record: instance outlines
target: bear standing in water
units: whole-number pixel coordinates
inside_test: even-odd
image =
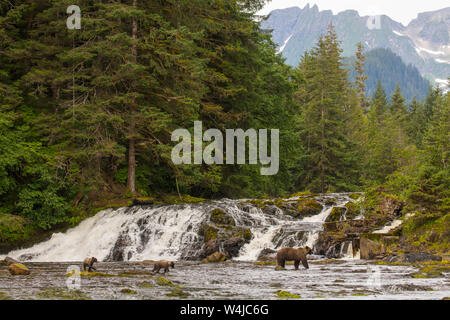
[[[169,267],[175,268],[174,267],[174,262],[164,261],[156,261],[154,265],[154,270],[153,268],[152,272],[160,273],[159,272],[162,267],[164,270],[164,274],[169,271]]]
[[[97,263],[97,259],[94,257],[90,257],[92,258],[86,258],[83,263],[83,271],[86,271],[86,268],[88,268],[88,272],[91,272],[92,269],[95,270],[97,269],[93,266],[96,261]]]
[[[277,265],[283,268],[285,267],[285,261],[294,261],[295,270],[298,270],[299,265],[300,261],[301,261],[303,265],[306,269],[310,269],[309,268],[307,260],[307,254],[311,254],[312,252],[311,247],[310,249],[307,245],[306,247],[298,248],[299,249],[291,248],[286,248],[280,249],[277,253]]]

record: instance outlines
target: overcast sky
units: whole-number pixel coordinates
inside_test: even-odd
[[[332,10],[334,14],[349,9],[357,10],[361,16],[370,15],[385,14],[406,26],[410,21],[417,17],[417,14],[421,12],[431,11],[441,9],[446,7],[450,7],[450,0],[363,0],[273,0],[258,14],[268,14],[271,10],[297,6],[301,8],[305,7],[308,2],[310,5],[317,4],[320,10]]]

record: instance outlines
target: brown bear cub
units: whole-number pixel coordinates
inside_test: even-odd
[[[155,261],[154,267],[152,271],[153,272],[159,273],[160,269],[163,268],[164,268],[164,274],[169,271],[169,267],[175,268],[174,267],[174,262],[164,261],[157,261],[156,263]]]
[[[284,268],[285,266],[285,261],[294,261],[295,270],[298,270],[299,265],[300,261],[301,261],[303,265],[306,269],[310,269],[309,268],[307,260],[307,255],[312,253],[312,249],[307,246],[306,247],[302,247],[297,249],[293,248],[286,248],[280,249],[277,253],[277,263],[280,267]]]
[[[93,257],[89,258],[86,258],[83,263],[83,271],[86,271],[86,268],[88,268],[88,272],[91,272],[93,268],[94,271],[95,270],[97,269],[93,266],[94,264],[94,263],[98,261],[97,258]]]

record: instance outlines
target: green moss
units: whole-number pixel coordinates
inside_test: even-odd
[[[67,290],[56,288],[58,289],[48,289],[41,292],[37,294],[37,297],[41,299],[50,299],[71,300],[90,300],[91,298],[79,290]]]
[[[299,295],[293,294],[285,291],[279,290],[274,293],[278,296],[279,299],[298,299],[302,297]]]
[[[160,286],[168,286],[173,287],[175,286],[172,281],[171,281],[167,279],[162,276],[161,276],[156,279],[156,283]]]
[[[0,300],[13,300],[13,298],[2,292],[0,292]]]
[[[331,212],[329,216],[327,217],[326,222],[338,222],[340,221],[342,216],[345,214],[346,210],[345,208],[339,207],[334,207]]]
[[[104,273],[98,272],[94,272],[82,271],[78,274],[82,277],[90,278],[93,277],[112,277],[121,276],[119,275],[115,275]],[[64,275],[67,277],[71,277],[70,276],[74,275],[75,271],[72,271]]]
[[[301,199],[297,201],[297,208],[298,212],[301,216],[308,215],[314,215],[320,213],[320,212],[323,208],[321,204],[315,200],[313,199]]]
[[[235,222],[233,218],[225,213],[224,211],[218,208],[215,209],[211,211],[210,221],[216,224],[221,225],[235,226]]]
[[[154,287],[153,283],[152,283],[145,281],[138,284],[138,286],[142,288],[152,288]]]
[[[257,264],[255,265],[264,265],[262,266],[269,265],[274,265],[278,264],[274,261],[259,261],[255,263]]]
[[[138,293],[134,290],[127,288],[125,288],[123,289],[119,292],[126,294],[134,295]]]
[[[207,200],[206,199],[194,197],[189,195],[175,195],[163,194],[157,198],[161,200],[156,200],[155,203],[158,204],[178,204],[195,203],[199,203],[204,202]]]
[[[309,191],[302,191],[304,192],[300,192],[289,195],[288,198],[304,197],[308,196],[312,196],[316,195],[314,194]]]
[[[251,230],[249,229],[244,229],[243,233],[243,237],[245,240],[249,241],[251,240],[253,236]]]
[[[185,299],[189,297],[190,295],[189,293],[185,292],[178,288],[174,288],[171,293],[166,294],[166,296],[171,297],[177,297],[183,299]]]
[[[357,200],[362,197],[362,194],[356,193],[352,193],[354,194],[349,194],[349,197],[354,200]]]
[[[217,235],[218,231],[217,229],[211,226],[208,226],[205,231],[204,238],[205,238],[205,242],[207,242],[213,239],[217,239]]]

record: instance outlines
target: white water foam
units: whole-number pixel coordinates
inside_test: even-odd
[[[198,229],[206,214],[204,210],[189,206],[170,206],[166,207],[146,208],[140,207],[113,209],[105,210],[82,222],[76,227],[71,229],[64,233],[56,233],[47,241],[37,244],[30,248],[9,252],[9,256],[21,260],[41,262],[49,262],[78,261],[90,256],[94,256],[101,260],[111,260],[112,251],[119,240],[123,242],[123,260],[166,259],[178,259],[184,248],[188,247],[198,240]]]

